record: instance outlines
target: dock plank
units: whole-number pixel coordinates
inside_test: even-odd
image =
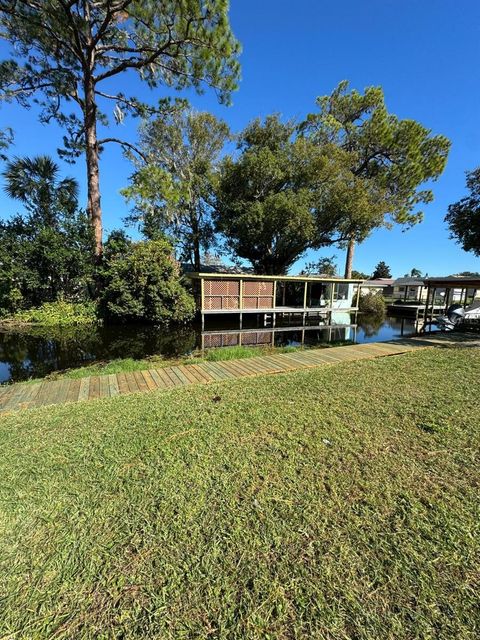
[[[109,388],[110,396],[112,397],[118,395],[119,395],[120,391],[119,389],[118,380],[116,374],[110,374],[109,376],[108,374],[109,384]]]
[[[141,371],[141,372],[145,380],[145,382],[147,386],[150,391],[156,390],[158,387],[157,383],[155,381],[148,370]]]
[[[78,401],[81,384],[81,379],[74,379],[76,380],[71,380],[71,382],[67,395],[67,401],[70,402],[76,402]]]
[[[178,368],[181,373],[188,379],[189,383],[197,383],[198,381],[196,377],[192,371],[189,366],[181,365],[179,365]]]
[[[88,398],[91,399],[99,398],[100,396],[100,383],[99,376],[92,376],[90,379],[89,395]]]
[[[79,391],[78,400],[79,401],[87,400],[89,396],[90,378],[85,378],[81,379]]]
[[[216,379],[201,365],[197,364],[193,364],[188,366],[199,375],[203,380],[206,384],[207,383],[211,382]]]
[[[165,367],[163,370],[166,375],[170,380],[171,381],[171,385],[175,387],[182,386],[182,382],[178,376],[176,375],[173,367]]]
[[[180,366],[173,366],[172,368],[171,366],[171,371],[179,380],[182,386],[183,385],[190,385],[191,381],[185,374],[181,369]]]
[[[137,381],[135,377],[134,372],[130,372],[125,374],[125,379],[129,389],[130,394],[131,393],[136,393],[140,391]]]
[[[110,394],[109,379],[108,375],[102,375],[104,376],[100,376],[100,397],[104,398],[105,397],[110,397]]]
[[[163,368],[160,368],[156,370],[158,374],[164,383],[164,384],[166,388],[170,388],[176,386],[176,384],[170,377],[167,373],[165,369],[167,369],[167,367]]]

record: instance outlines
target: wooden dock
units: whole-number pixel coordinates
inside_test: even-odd
[[[480,336],[473,338],[458,334],[431,334],[424,337],[418,337],[380,343],[359,344],[320,349],[314,349],[234,360],[214,362],[200,362],[196,364],[174,365],[156,369],[72,379],[47,380],[36,383],[19,383],[0,387],[0,413],[52,405],[106,398],[127,394],[154,391],[260,375],[281,373],[327,365],[403,354],[421,348],[440,346],[463,345],[480,346]]]

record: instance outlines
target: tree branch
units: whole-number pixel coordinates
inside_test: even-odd
[[[148,159],[139,148],[132,144],[126,141],[116,138],[111,137],[98,140],[98,147],[102,146],[108,143],[115,143],[125,148],[127,148],[133,151],[147,164]]]

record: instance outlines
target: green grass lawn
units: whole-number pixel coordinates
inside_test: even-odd
[[[6,639],[197,639],[444,640],[480,638],[479,580],[480,540],[479,431],[480,350],[444,348],[418,351],[412,354],[272,376],[46,408],[1,417],[0,427],[0,637]]]

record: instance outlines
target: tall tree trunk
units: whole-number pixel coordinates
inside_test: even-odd
[[[190,224],[192,233],[191,234],[191,243],[193,251],[193,261],[194,271],[199,272],[201,271],[201,261],[200,238],[200,225],[199,220],[197,216],[197,211],[193,203],[190,207]]]
[[[194,271],[199,272],[201,271],[201,257],[199,243],[195,241],[194,248]]]
[[[352,236],[348,243],[346,258],[345,267],[345,272],[344,277],[348,279],[352,277],[353,260],[355,248],[355,240]]]
[[[97,109],[94,90],[95,91],[93,80],[88,74],[85,80],[85,106],[84,113],[85,133],[88,195],[87,200],[87,213],[94,232],[95,250],[95,255],[98,260],[102,253],[102,217],[100,193],[99,178],[99,153],[97,139]]]

